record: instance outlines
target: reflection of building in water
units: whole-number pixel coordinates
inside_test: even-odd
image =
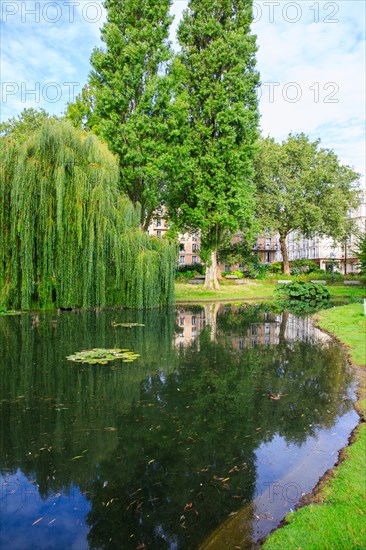
[[[263,346],[275,345],[279,343],[280,335],[281,315],[276,315],[272,313],[263,313],[258,316],[258,322],[250,323],[249,328],[244,329],[240,335],[237,329],[231,336],[231,340],[233,347],[239,350],[247,348],[251,348],[259,346]]]
[[[197,309],[197,311],[193,311],[183,308],[179,308],[177,314],[177,323],[179,327],[179,331],[175,339],[175,344],[178,346],[183,347],[191,343],[202,330],[206,324],[205,313],[204,309]]]
[[[299,318],[289,314],[287,322],[285,335],[285,339],[289,341],[295,341],[299,340],[306,341],[314,343],[319,342],[326,342],[331,340],[330,336],[316,328],[313,323],[311,317]]]
[[[258,313],[258,322],[247,323],[242,329],[238,326],[234,325],[231,331],[230,338],[233,347],[238,350],[260,346],[278,345],[282,341],[292,342],[300,340],[314,343],[329,341],[330,337],[315,327],[310,317],[306,318],[300,318],[285,312],[279,315],[272,313]],[[184,347],[192,343],[207,325],[211,325],[211,339],[215,339],[217,335],[217,321],[212,316],[228,315],[232,314],[245,317],[245,313],[232,306],[221,306],[212,310],[207,307],[193,311],[182,307],[177,311],[177,323],[179,327],[179,332],[175,338],[175,345]]]

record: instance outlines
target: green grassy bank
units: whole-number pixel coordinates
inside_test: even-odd
[[[179,302],[202,301],[216,301],[239,300],[249,300],[275,297],[275,291],[276,286],[275,282],[251,281],[247,283],[239,285],[232,281],[224,281],[220,283],[220,289],[216,291],[205,290],[203,285],[196,285],[178,282],[175,285],[176,298]],[[343,285],[327,285],[332,298],[342,298],[346,299],[351,296],[358,297],[366,297],[366,289],[362,287],[353,287],[347,286]]]
[[[366,548],[366,501],[365,496],[366,476],[365,472],[366,456],[365,392],[366,362],[366,318],[363,314],[363,305],[356,303],[323,311],[316,316],[318,325],[334,335],[348,350],[355,367],[360,375],[358,409],[363,419],[355,431],[352,444],[342,452],[340,463],[329,479],[321,483],[312,503],[287,516],[285,525],[268,537],[263,547],[267,550],[278,549],[295,550],[299,549],[324,550]]]

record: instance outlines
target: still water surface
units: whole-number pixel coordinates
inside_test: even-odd
[[[194,549],[203,544],[208,548],[245,548],[270,531],[336,460],[338,451],[345,443],[358,418],[352,407],[354,384],[340,348],[307,319],[266,311],[264,306],[237,307],[210,305],[165,311],[135,312],[119,310],[0,317],[0,548],[9,550],[50,549]],[[98,347],[123,347],[141,355],[134,363],[113,362],[107,365],[79,365],[64,359],[76,351]],[[112,323],[137,322],[146,326],[130,328],[112,327]],[[223,522],[216,543],[206,542]],[[271,399],[268,394],[281,394],[279,400]]]

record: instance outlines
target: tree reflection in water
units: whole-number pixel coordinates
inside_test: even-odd
[[[4,353],[0,364],[1,414],[0,445],[1,469],[13,472],[19,467],[28,478],[35,478],[44,499],[59,491],[66,492],[77,485],[90,502],[88,544],[93,548],[194,548],[228,516],[253,499],[256,482],[255,450],[278,435],[299,446],[312,435],[331,426],[352,407],[349,389],[351,382],[341,350],[312,326],[308,319],[297,319],[290,315],[272,313],[264,306],[217,307],[141,312],[117,311],[83,312],[0,318],[0,347]],[[141,355],[137,363],[85,366],[71,364],[64,358],[73,352],[94,347],[125,347]],[[111,327],[112,321],[144,323],[144,327],[125,329]],[[277,401],[269,400],[268,392],[284,395]]]

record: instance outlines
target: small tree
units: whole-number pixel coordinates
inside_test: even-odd
[[[347,220],[347,211],[358,204],[357,186],[359,175],[349,167],[341,165],[335,153],[328,149],[319,148],[320,140],[312,142],[304,133],[294,135],[290,134],[287,139],[280,144],[269,137],[261,141],[256,161],[256,176],[258,214],[264,228],[269,228],[279,233],[279,240],[283,259],[284,273],[289,276],[290,271],[286,240],[289,233],[297,230],[310,239],[314,234],[331,236],[337,240],[342,237]]]

